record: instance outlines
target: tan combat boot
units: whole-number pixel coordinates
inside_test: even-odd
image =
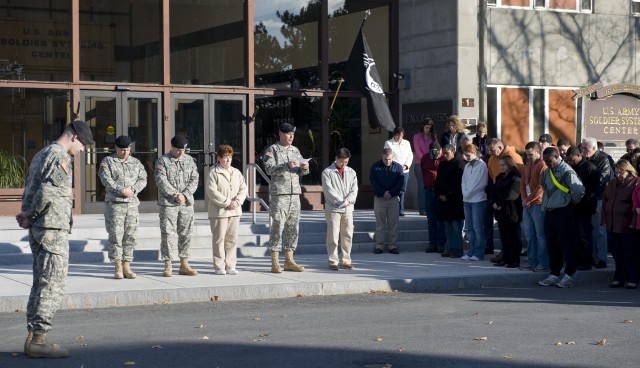
[[[23,348],[24,355],[27,355],[27,351],[28,347],[31,342],[33,337],[33,333],[31,332],[29,332],[24,344],[24,350]]]
[[[279,264],[279,252],[277,251],[272,251],[271,254],[271,272],[274,273],[281,273],[282,269]]]
[[[123,274],[122,261],[120,260],[115,260],[114,264],[115,266],[114,279],[123,279]]]
[[[182,275],[194,276],[198,274],[198,272],[190,267],[188,263],[188,258],[187,257],[184,257],[180,258],[180,263],[179,274]]]
[[[285,271],[302,272],[304,271],[304,267],[296,264],[293,258],[293,251],[291,250],[286,250],[285,253],[285,258],[284,269]]]
[[[130,261],[123,261],[123,271],[122,271],[125,278],[130,279],[134,279],[137,277],[136,273],[133,272],[130,267]]]
[[[47,341],[47,337],[46,333],[42,334],[34,334],[32,339],[30,343],[27,348],[27,356],[31,358],[65,358],[69,356],[68,350],[62,348],[56,344],[51,344]]]
[[[164,263],[165,264],[163,272],[163,276],[166,277],[171,277],[172,275],[172,265],[171,260],[165,260]]]

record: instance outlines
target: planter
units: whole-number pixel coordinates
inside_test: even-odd
[[[23,188],[0,188],[0,216],[14,216],[19,213],[21,209],[22,201],[21,201],[24,190]]]

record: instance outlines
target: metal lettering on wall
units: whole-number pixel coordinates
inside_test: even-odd
[[[25,70],[52,71],[68,69],[71,62],[71,33],[70,26],[52,22],[24,21],[17,21],[5,20],[0,23],[0,59],[8,59],[22,65]],[[110,25],[80,25],[80,48],[82,63],[96,73],[114,73],[114,29]],[[89,54],[82,51],[91,49]]]
[[[439,101],[434,101],[414,103],[404,104],[402,106],[402,126],[405,130],[405,139],[410,139],[415,133],[419,131],[422,121],[427,118],[430,118],[434,121],[436,130],[439,135],[443,132],[448,119],[452,114],[452,108],[453,104],[452,100],[441,100]]]

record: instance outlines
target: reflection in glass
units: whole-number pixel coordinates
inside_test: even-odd
[[[161,0],[111,0],[107,1],[80,1],[80,76],[81,80],[94,81],[148,83],[160,83],[162,74],[161,31]]]
[[[361,183],[363,173],[368,173],[368,168],[365,170],[362,166],[362,121],[361,114],[362,98],[337,98],[329,119],[329,163],[333,162],[336,151],[342,148],[348,148],[351,154],[351,158],[348,165],[358,172],[358,178]]]
[[[103,202],[105,198],[105,189],[99,179],[98,174],[99,166],[102,160],[114,151],[114,144],[117,132],[117,100],[115,96],[109,97],[100,97],[90,96],[85,98],[85,121],[91,128],[94,133],[95,141],[95,147],[85,147],[85,202]]]
[[[243,172],[242,152],[244,148],[243,141],[243,123],[245,119],[243,112],[243,101],[239,100],[215,100],[214,105],[214,130],[215,144],[213,149],[217,152],[218,147],[222,144],[230,145],[233,149],[234,153],[231,165]]]
[[[27,169],[34,155],[42,148],[56,140],[64,129],[68,119],[69,90],[61,90],[29,89],[17,88],[0,88],[0,139],[0,151],[10,156],[15,156],[23,165],[23,169]]]
[[[195,158],[199,174],[199,179],[198,188],[194,194],[196,200],[204,200],[204,186],[205,182],[204,178],[205,156],[207,154],[204,149],[204,102],[199,99],[175,99],[174,108],[174,125],[173,127],[174,135],[182,135],[188,139],[187,153]]]
[[[281,3],[274,10],[274,3],[269,1],[256,1],[254,10],[255,16],[254,35],[255,49],[254,53],[255,63],[255,85],[297,90],[302,89],[320,89],[319,62],[319,37],[318,26],[321,8],[321,2],[317,0],[288,2],[296,5],[286,5]]]
[[[310,174],[302,177],[301,183],[307,185],[321,185],[322,160],[321,123],[320,110],[321,98],[270,97],[256,98],[256,104],[259,108],[259,112],[256,117],[255,127],[256,147],[256,162],[262,163],[260,157],[266,148],[279,140],[278,128],[281,123],[289,123],[295,126],[296,130],[293,145],[299,149],[304,158],[313,158],[310,162]],[[262,181],[262,185],[267,184]]]
[[[332,90],[336,89],[340,78],[347,80],[351,77],[344,74],[344,68],[365,15],[367,9],[371,10],[364,27],[365,34],[382,80],[382,86],[385,91],[389,91],[389,62],[390,58],[389,49],[389,9],[386,1],[344,0],[329,0],[329,42],[328,46],[329,64],[329,85]]]
[[[177,84],[224,85],[246,86],[245,67],[246,63],[244,50],[245,46],[246,22],[244,15],[244,0],[205,0],[186,2],[187,1],[170,0],[171,62],[171,82]]]
[[[71,23],[70,0],[1,0],[0,5],[0,80],[71,81]]]
[[[153,201],[157,200],[157,188],[154,176],[154,165],[155,161],[158,157],[158,125],[159,121],[158,112],[158,104],[159,102],[157,98],[136,98],[128,97],[129,117],[127,131],[133,142],[132,149],[132,155],[139,160],[145,168],[147,175],[147,187],[137,197],[142,201]]]

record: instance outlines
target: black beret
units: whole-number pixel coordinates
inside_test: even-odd
[[[92,134],[91,130],[85,122],[80,120],[76,120],[70,124],[71,128],[77,136],[80,141],[83,145],[90,145],[95,144]]]
[[[119,136],[115,141],[115,145],[120,148],[127,148],[131,145],[132,141],[130,137],[126,136]]]
[[[187,139],[184,136],[178,135],[176,136],[175,136],[171,139],[171,143],[172,147],[178,148],[181,149],[186,149],[188,143]]]
[[[539,141],[539,142],[552,143],[553,143],[553,141],[552,137],[548,134],[544,134],[540,136]]]
[[[283,133],[286,133],[295,132],[295,129],[296,130],[294,126],[288,123],[284,123],[279,126],[279,131]]]

